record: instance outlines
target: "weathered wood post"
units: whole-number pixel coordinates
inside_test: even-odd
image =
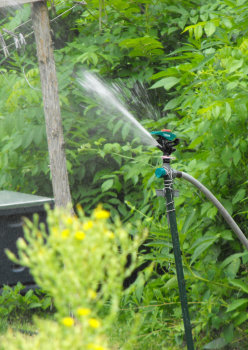
[[[52,183],[55,201],[55,206],[64,207],[71,203],[71,199],[66,162],[65,149],[59,100],[59,91],[54,57],[50,32],[50,26],[47,6],[45,1],[39,1],[31,3],[31,15],[35,36],[39,66],[42,90],[46,129],[49,153],[51,174],[52,176]]]

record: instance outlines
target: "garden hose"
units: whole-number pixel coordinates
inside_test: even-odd
[[[193,177],[185,173],[180,171],[176,171],[176,177],[185,179],[186,180],[192,184],[197,188],[211,201],[231,227],[238,237],[241,242],[245,247],[248,251],[248,241],[247,239],[236,223],[227,211],[223,206],[211,192],[203,185],[197,180]]]

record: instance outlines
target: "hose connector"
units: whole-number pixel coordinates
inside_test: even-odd
[[[157,168],[155,172],[155,176],[158,178],[162,178],[166,176],[167,175],[167,171],[163,168]]]

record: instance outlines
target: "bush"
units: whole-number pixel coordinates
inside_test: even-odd
[[[140,242],[141,236],[136,234],[131,242],[129,234],[130,226],[123,227],[117,218],[113,224],[108,222],[109,212],[98,206],[93,212],[91,218],[85,217],[82,209],[78,206],[79,218],[70,216],[67,212],[57,209],[48,212],[49,236],[46,232],[45,225],[38,225],[38,216],[34,216],[34,224],[26,219],[25,234],[25,239],[18,239],[19,258],[15,257],[11,252],[7,252],[8,256],[19,264],[29,267],[38,285],[53,296],[56,309],[55,322],[50,320],[43,320],[36,318],[35,322],[39,329],[39,335],[27,340],[24,335],[18,334],[13,338],[11,331],[3,343],[3,349],[76,349],[90,349],[101,350],[109,348],[106,335],[111,328],[116,317],[122,290],[123,279],[128,276],[135,266],[137,249]],[[126,269],[127,255],[131,256],[131,265]]]

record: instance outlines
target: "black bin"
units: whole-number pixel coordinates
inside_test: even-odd
[[[15,264],[8,259],[4,251],[7,248],[16,255],[17,251],[16,243],[17,239],[24,236],[23,229],[23,217],[26,217],[32,221],[34,212],[38,214],[40,222],[46,223],[46,212],[44,208],[44,204],[48,203],[52,209],[54,206],[54,199],[22,193],[10,191],[0,191],[0,287],[4,285],[15,285],[18,281],[25,285],[29,285],[33,283],[33,278],[28,269],[24,267]]]

